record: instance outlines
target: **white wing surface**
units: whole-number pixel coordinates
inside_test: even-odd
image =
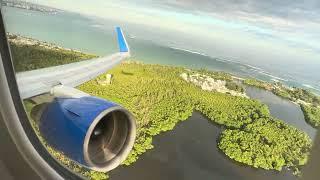
[[[130,57],[130,52],[129,47],[126,41],[122,31],[118,26],[116,29],[118,40],[119,48],[119,52],[113,54],[108,56],[69,64],[51,67],[35,70],[17,73],[17,80],[20,92],[21,98],[24,99],[47,93],[54,87],[58,85],[62,85],[70,87],[75,87],[98,76],[103,73],[110,69],[119,63],[126,58]]]

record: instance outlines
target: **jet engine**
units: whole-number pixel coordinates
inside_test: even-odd
[[[107,101],[103,99],[91,96],[85,94],[78,97],[66,96],[56,96],[52,102],[36,106],[32,110],[31,114],[32,118],[38,121],[40,132],[43,137],[50,146],[64,153],[67,157],[80,164],[94,170],[105,172],[109,171],[115,168],[123,162],[129,154],[134,144],[136,133],[136,127],[133,115],[128,111],[122,107],[112,102]]]

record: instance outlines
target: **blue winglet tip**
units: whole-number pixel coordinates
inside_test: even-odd
[[[118,39],[119,51],[122,52],[129,52],[129,48],[123,33],[121,28],[120,27],[116,27],[117,39]]]

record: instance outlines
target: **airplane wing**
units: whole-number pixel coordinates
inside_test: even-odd
[[[75,87],[81,84],[94,78],[110,69],[121,62],[124,58],[130,57],[130,50],[123,33],[120,27],[116,27],[119,48],[119,52],[115,53],[111,55],[99,58],[87,60],[79,62],[63,65],[51,67],[35,70],[18,73],[16,74],[17,78],[17,82],[19,87],[21,98],[24,99],[47,93],[54,87],[58,85],[62,85],[70,87]]]

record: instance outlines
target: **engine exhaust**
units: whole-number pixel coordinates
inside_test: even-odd
[[[135,130],[135,123],[133,117],[127,110],[116,108],[114,109],[109,109],[99,115],[90,126],[85,138],[84,145],[84,157],[89,166],[94,167],[95,170],[102,171],[108,171],[115,168],[119,165],[124,161],[132,149],[135,138],[136,131]]]
[[[136,126],[134,118],[132,114],[121,106],[105,100],[90,96],[78,98],[56,98],[50,103],[45,103],[35,106],[31,112],[31,117],[38,123],[41,134],[49,145],[60,151],[74,161],[90,169],[103,172],[109,171],[120,165],[127,157],[133,147],[136,135]]]

